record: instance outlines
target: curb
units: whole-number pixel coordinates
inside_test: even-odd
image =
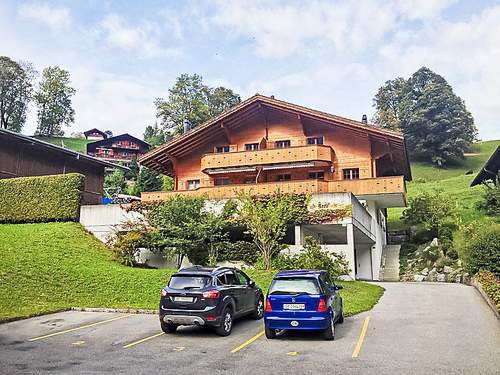
[[[69,310],[73,311],[88,312],[95,312],[118,313],[141,314],[157,314],[160,312],[157,310],[141,309],[119,308],[100,308],[82,307],[84,308],[78,307],[73,307]]]
[[[475,287],[475,288],[480,294],[491,309],[494,313],[497,319],[500,320],[500,314],[496,306],[483,289],[480,283],[474,278],[472,278],[470,284]]]

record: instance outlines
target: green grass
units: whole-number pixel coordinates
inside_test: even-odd
[[[52,312],[74,307],[101,307],[157,309],[160,288],[164,286],[174,270],[163,270],[132,268],[123,266],[114,261],[110,252],[102,243],[86,232],[78,223],[45,223],[43,224],[10,224],[0,225],[0,281],[1,288],[0,301],[0,321]],[[383,293],[383,288],[361,282],[342,282],[345,288],[342,292],[347,316],[372,308]],[[274,273],[270,272],[251,270],[248,274],[266,291]]]
[[[86,153],[86,147],[87,143],[93,142],[93,140],[88,140],[84,138],[80,138],[58,137],[43,137],[37,136],[36,138],[46,142],[82,153]]]
[[[481,142],[473,145],[471,153],[476,155],[466,156],[463,165],[451,167],[446,169],[436,168],[428,164],[420,163],[411,163],[411,168],[413,177],[413,181],[407,183],[407,195],[409,199],[423,192],[432,192],[437,189],[443,191],[456,201],[457,208],[462,222],[466,223],[483,218],[483,213],[475,209],[475,203],[481,198],[482,192],[482,186],[476,186],[471,189],[470,184],[479,170],[485,163],[496,148],[500,144],[500,140]],[[389,230],[403,229],[404,225],[400,219],[404,208],[394,208],[389,210],[388,216]],[[473,170],[473,174],[468,175],[464,174],[469,170]]]

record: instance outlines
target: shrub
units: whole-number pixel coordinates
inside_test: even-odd
[[[500,224],[493,224],[484,228],[478,233],[471,237],[465,247],[465,252],[464,256],[466,263],[466,268],[470,274],[475,274],[481,269],[485,269],[500,277]]]
[[[137,265],[136,258],[139,252],[139,248],[144,245],[144,236],[141,232],[134,231],[123,233],[119,233],[116,238],[112,246],[114,257],[118,262],[127,266],[133,266]]]
[[[491,299],[496,306],[500,312],[500,280],[493,273],[486,270],[480,270],[475,276],[476,280],[480,283],[483,289],[486,293]]]
[[[84,185],[84,176],[76,173],[70,173],[63,175],[59,175],[13,178],[0,180],[0,223],[23,223],[57,221],[76,221],[79,217],[80,202]]]
[[[258,258],[259,250],[255,244],[251,242],[243,241],[239,241],[232,243],[229,242],[223,245],[219,251],[217,261],[243,261],[251,265],[255,264]]]
[[[492,186],[487,185],[484,187],[484,191],[481,200],[476,203],[477,208],[486,211],[487,214],[493,216],[500,216],[500,185],[496,184]]]
[[[336,254],[331,254],[322,250],[318,242],[313,237],[305,237],[305,241],[304,248],[299,255],[297,259],[297,264],[298,268],[309,269],[321,269],[329,271],[332,277],[336,278],[341,275],[349,274],[349,265],[344,253]]]

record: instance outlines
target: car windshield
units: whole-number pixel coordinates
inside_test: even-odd
[[[176,289],[203,289],[211,284],[211,277],[207,276],[183,275],[175,275],[171,277],[169,284],[168,283],[169,288]]]
[[[269,294],[319,294],[320,292],[318,285],[317,280],[312,278],[280,278],[273,281],[271,286],[269,290]]]

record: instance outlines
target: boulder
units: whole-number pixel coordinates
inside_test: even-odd
[[[437,282],[446,282],[446,274],[442,273],[438,273],[436,279]]]
[[[420,275],[414,275],[414,281],[416,282],[420,282],[424,281],[425,277],[426,276]]]
[[[437,277],[438,273],[437,273],[436,269],[432,269],[429,273],[426,281],[430,281],[433,282],[437,281]]]
[[[435,238],[431,241],[430,246],[434,246],[435,247],[439,245],[438,243],[438,239],[436,238]]]
[[[428,268],[424,268],[420,273],[422,275],[427,276],[429,272]]]
[[[443,268],[443,272],[446,274],[448,274],[452,272],[453,270],[453,268],[449,266],[444,266]]]
[[[340,275],[338,278],[338,280],[345,281],[353,281],[354,279],[349,275]]]

